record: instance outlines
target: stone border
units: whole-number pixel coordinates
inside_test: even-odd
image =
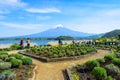
[[[33,77],[28,79],[29,80],[35,80],[36,76],[36,71],[38,66],[34,66],[36,67],[33,69]]]
[[[74,80],[72,74],[71,75],[71,71],[68,67],[66,70],[65,68],[66,74],[66,75],[68,78],[68,80]]]
[[[51,58],[41,57],[29,54],[30,53],[19,52],[19,54],[20,54],[31,57],[44,62],[55,62],[59,61],[72,60],[77,60],[88,56],[92,54],[92,55],[95,54],[96,54],[96,52],[92,52],[87,54],[87,55],[76,56],[72,57],[68,57],[56,58]]]

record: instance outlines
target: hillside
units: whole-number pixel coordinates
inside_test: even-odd
[[[103,36],[102,35],[103,39],[105,37],[109,38],[113,37],[118,38],[119,33],[120,35],[120,30],[118,29],[116,30],[115,30],[108,32]]]
[[[56,28],[50,29],[42,32],[30,35],[24,36],[22,37],[28,37],[33,38],[37,37],[48,38],[55,38],[59,36],[66,36],[79,37],[85,37],[95,35],[93,34],[85,33],[71,30],[63,27],[58,27]]]

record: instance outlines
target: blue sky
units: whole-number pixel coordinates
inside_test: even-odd
[[[120,0],[4,0],[0,0],[0,37],[17,36],[21,35],[25,35],[35,33],[41,32],[51,28],[55,28],[56,27],[61,26],[74,30],[82,32],[93,33],[102,33],[110,31],[116,29],[120,29]]]

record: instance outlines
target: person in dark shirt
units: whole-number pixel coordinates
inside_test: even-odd
[[[24,46],[24,42],[22,38],[20,41],[20,46],[22,50]]]
[[[60,38],[58,41],[59,45],[62,45],[62,42]]]

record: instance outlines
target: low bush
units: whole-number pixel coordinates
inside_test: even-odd
[[[17,77],[15,73],[14,73],[9,70],[7,70],[3,71],[0,75],[0,80],[16,80],[16,76]]]
[[[28,57],[24,57],[26,58],[22,58],[22,61],[23,65],[31,65],[32,63],[32,59]]]
[[[104,58],[100,58],[95,60],[99,61],[97,62],[104,63],[105,61],[105,59]]]
[[[9,55],[3,54],[1,56],[0,54],[0,59],[5,60],[9,57],[7,56]]]
[[[9,62],[0,62],[0,69],[4,70],[7,69],[11,68],[11,63]]]
[[[2,58],[1,60],[0,58],[0,62],[3,62]]]
[[[85,50],[81,50],[81,54],[83,55],[87,54],[87,51]]]
[[[31,49],[30,47],[30,51],[34,53],[38,52],[37,51],[37,48],[36,47],[32,47]]]
[[[22,59],[23,55],[19,54],[10,54],[9,57],[15,57],[17,59]]]
[[[96,60],[91,60],[86,62],[86,67],[87,65],[88,69],[92,70],[94,67],[99,67],[100,65],[98,61]]]
[[[112,61],[112,63],[120,67],[120,59],[118,58],[114,58]]]
[[[108,76],[107,80],[116,80],[110,76]]]
[[[73,73],[72,75],[74,80],[79,80],[79,77],[77,73]]]
[[[108,60],[113,60],[111,59],[116,58],[116,54],[112,53],[109,54],[104,57],[104,58]]]
[[[9,47],[13,50],[16,50],[21,49],[20,45],[15,43],[16,44],[11,45],[11,47]]]
[[[119,59],[120,57],[120,53],[116,53],[116,55]]]
[[[22,65],[22,61],[18,59],[13,59],[9,62],[11,62],[13,68],[14,67],[17,68],[15,67],[20,67]]]
[[[106,71],[107,69],[108,74],[112,74],[116,75],[120,74],[120,70],[119,67],[118,67],[113,64],[109,64],[105,66]]]
[[[95,76],[97,80],[105,80],[106,77],[107,79],[107,73],[105,69],[101,67],[95,67],[92,71],[92,75],[94,75]]]
[[[1,50],[0,55],[8,55],[8,53],[3,51],[2,51]]]

